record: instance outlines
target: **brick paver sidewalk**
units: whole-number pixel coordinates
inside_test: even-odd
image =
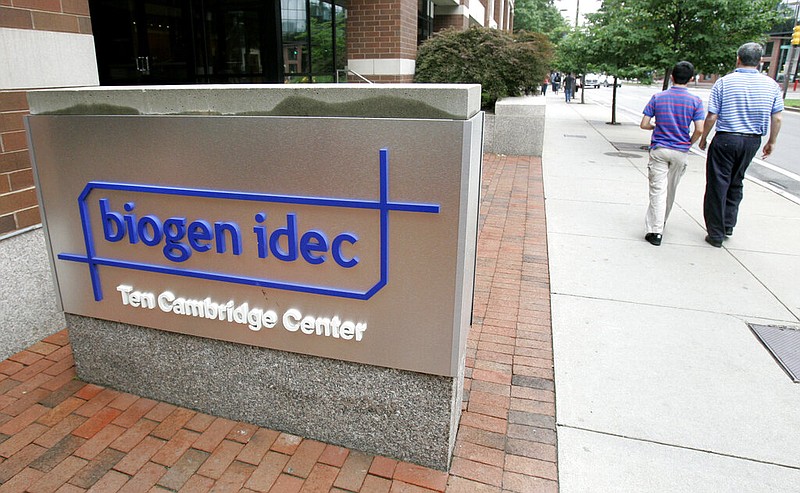
[[[486,155],[484,165],[474,323],[469,335],[464,408],[450,474],[213,416],[78,381],[66,330],[58,333],[0,363],[0,492],[43,492],[250,491],[287,493],[300,491],[397,492],[557,492],[556,442],[548,267],[541,162],[538,158]]]

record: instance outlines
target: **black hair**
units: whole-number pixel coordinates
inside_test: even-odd
[[[679,61],[673,68],[672,75],[674,79],[674,83],[682,85],[688,83],[695,74],[693,64],[687,61]]]

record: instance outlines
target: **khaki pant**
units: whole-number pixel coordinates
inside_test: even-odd
[[[649,205],[647,211],[645,223],[647,233],[662,233],[673,204],[677,187],[686,169],[688,158],[688,152],[661,147],[650,150],[650,159],[648,165],[649,193]]]

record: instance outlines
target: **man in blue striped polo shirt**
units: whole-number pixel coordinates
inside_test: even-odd
[[[685,171],[690,147],[700,136],[703,130],[704,120],[703,104],[700,98],[688,92],[687,85],[694,75],[694,67],[689,61],[681,61],[674,66],[671,74],[672,85],[669,89],[653,95],[644,110],[640,128],[647,130],[653,130],[650,148],[650,158],[648,164],[649,194],[649,203],[645,220],[646,232],[645,239],[654,246],[661,245],[663,230],[673,204],[677,187]],[[690,137],[689,131],[693,121],[695,130]]]
[[[734,72],[723,77],[714,84],[709,98],[707,122],[699,143],[700,149],[706,150],[708,134],[716,123],[717,131],[708,149],[706,165],[706,187],[704,201],[704,217],[707,231],[706,242],[717,248],[721,247],[725,237],[731,236],[737,221],[739,206],[743,196],[743,181],[746,170],[761,145],[761,138],[769,132],[769,137],[763,149],[763,159],[772,153],[781,125],[781,116],[784,106],[780,88],[774,80],[758,72],[763,50],[760,44],[747,43],[738,48],[736,68]]]

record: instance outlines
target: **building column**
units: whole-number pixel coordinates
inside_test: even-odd
[[[417,49],[417,0],[349,0],[348,5],[347,28],[347,38],[348,68],[374,82],[413,82]]]
[[[494,22],[494,0],[484,0],[485,4],[485,15],[484,26],[491,28],[496,28],[496,22]]]
[[[494,20],[496,24],[496,28],[502,30],[504,27],[504,0],[487,0],[494,3],[493,12]]]
[[[778,74],[783,67],[780,67],[781,51],[780,49],[782,40],[779,36],[771,36],[769,40],[773,42],[773,48],[771,54],[766,54],[767,61],[762,58],[762,62],[769,61],[768,76],[776,80]]]

